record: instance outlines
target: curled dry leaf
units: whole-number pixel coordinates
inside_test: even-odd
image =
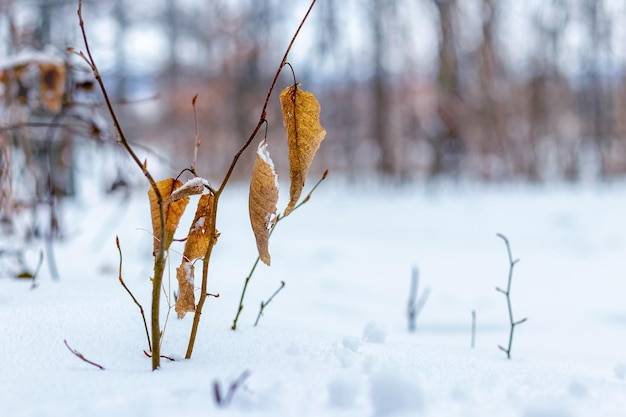
[[[293,85],[281,91],[280,98],[284,124],[287,132],[289,153],[290,171],[290,200],[284,213],[285,217],[294,209],[301,195],[310,165],[318,149],[326,134],[325,129],[321,126],[319,118],[320,112],[320,104],[312,93],[300,90],[297,85]]]
[[[164,236],[165,250],[168,250],[181,217],[189,201],[189,197],[184,197],[170,203],[166,202],[173,192],[182,186],[182,182],[178,181],[173,178],[169,178],[156,183],[163,200],[163,212],[165,219],[165,232]],[[159,241],[161,237],[160,215],[158,199],[154,191],[151,187],[148,193],[150,204],[154,241],[154,250],[153,254],[156,254],[159,248]]]
[[[181,265],[176,271],[177,278],[179,285],[179,294],[176,302],[175,309],[179,318],[183,318],[186,313],[195,311],[194,282],[194,265],[184,259]]]
[[[185,246],[183,255],[188,261],[192,262],[205,256],[211,237],[212,224],[213,218],[212,213],[214,197],[213,194],[205,194],[200,197],[195,215],[189,231],[188,237]]]
[[[209,184],[208,181],[200,177],[194,177],[181,186],[171,193],[171,195],[166,199],[163,200],[167,203],[170,203],[178,200],[184,197],[201,194],[206,190]]]
[[[188,237],[186,241],[181,265],[177,270],[177,277],[179,285],[179,294],[177,300],[175,309],[180,319],[187,312],[193,312],[195,308],[194,281],[194,272],[193,261],[204,257],[211,240],[213,216],[212,215],[214,196],[213,194],[205,194],[200,197],[195,215],[189,231]]]
[[[277,206],[279,189],[278,184],[278,179],[274,166],[267,149],[267,144],[264,139],[259,145],[254,166],[250,185],[249,202],[249,209],[250,219],[255,238],[260,259],[266,264],[270,266],[269,241],[270,232],[277,219]]]

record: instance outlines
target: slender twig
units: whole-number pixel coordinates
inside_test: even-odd
[[[507,354],[507,358],[510,359],[514,332],[516,326],[525,322],[527,318],[522,319],[518,321],[514,321],[510,296],[512,278],[514,266],[520,259],[513,259],[508,239],[503,235],[498,233],[497,236],[501,238],[505,243],[507,250],[509,265],[508,282],[506,291],[496,286],[497,291],[505,295],[507,302],[510,324],[510,330],[509,335],[508,348],[498,345],[499,349],[503,351]]]
[[[265,120],[267,115],[266,113],[273,90],[277,82],[279,76],[287,62],[287,59],[293,45],[317,0],[312,0],[312,1],[306,13],[300,23],[287,48],[271,84],[261,111],[261,115],[257,125],[248,139],[237,153],[233,159],[225,177],[217,192],[218,196],[222,192],[228,181],[235,167],[240,156],[250,144],[256,135],[261,126]]]
[[[192,100],[193,111],[194,115],[195,137],[193,160],[191,167],[191,170],[194,175],[197,176],[196,172],[197,160],[198,151],[201,144],[199,137],[198,121],[197,114],[196,102],[199,94],[195,94]]]
[[[125,136],[101,76],[91,52],[86,32],[82,14],[82,0],[78,0],[78,8],[77,13],[82,36],[85,45],[86,55],[81,51],[76,53],[72,48],[68,48],[68,52],[74,53],[83,59],[90,67],[103,95],[108,110],[114,124],[117,135],[119,141],[140,169],[150,184],[156,196],[159,209],[160,236],[159,243],[159,248],[155,253],[151,311],[151,320],[152,340],[156,341],[160,340],[161,331],[159,322],[161,286],[165,264],[165,220],[163,199],[155,181],[147,168],[147,162],[142,162],[138,157],[130,145]],[[159,343],[154,343],[152,359],[152,369],[157,370],[160,364],[160,348]]]
[[[407,308],[408,324],[408,328],[409,332],[414,332],[416,327],[416,322],[415,324],[417,314],[415,306],[417,298],[417,294],[419,279],[419,270],[415,267],[412,274],[411,279],[411,283],[408,303]]]
[[[200,296],[194,313],[194,317],[186,354],[187,359],[191,358],[203,307],[207,297],[208,276],[209,266],[211,255],[218,236],[216,228],[217,212],[220,197],[226,186],[235,168],[240,157],[253,141],[261,127],[266,122],[266,113],[273,90],[293,45],[300,31],[308,17],[317,0],[312,1],[305,15],[301,21],[286,50],[282,60],[271,84],[268,92],[257,124],[249,137],[234,156],[228,169],[219,187],[215,192],[212,206],[211,230],[209,231],[211,238],[204,257],[203,262],[202,280]]]
[[[285,286],[285,282],[281,280],[281,284],[279,288],[272,294],[268,300],[264,302],[264,301],[261,302],[260,309],[255,322],[254,324],[255,328],[257,326],[260,319],[260,318],[263,314],[264,309],[269,305],[274,298]]]
[[[409,297],[407,307],[408,328],[409,332],[415,332],[416,328],[416,321],[430,294],[430,287],[426,287],[418,299],[419,281],[419,271],[417,267],[413,267],[411,282]]]
[[[244,282],[244,284],[240,298],[238,309],[231,328],[233,330],[237,330],[237,323],[240,315],[244,307],[243,303],[249,282],[251,279],[260,261],[260,256],[257,257],[249,273]],[[311,190],[300,203],[297,204],[292,212],[296,210],[309,201],[313,193],[322,182],[327,178],[328,174],[328,170],[326,170],[318,181]],[[269,236],[271,237],[278,223],[286,217],[281,214],[279,214],[276,221],[272,227]]]
[[[138,301],[130,290],[126,285],[122,277],[122,265],[123,263],[122,252],[118,236],[116,236],[116,244],[118,249],[119,255],[119,273],[118,275],[120,283],[130,296],[139,309],[142,317],[147,339],[148,346],[150,351],[152,351],[152,346],[149,332],[146,319],[142,305]]]
[[[94,362],[89,360],[86,358],[79,352],[70,347],[66,340],[64,338],[64,343],[66,346],[70,351],[70,352],[83,361],[102,370],[106,369],[102,366]]]
[[[476,311],[474,310],[473,309],[471,313],[472,317],[471,337],[471,348],[473,349],[475,346],[476,323]]]
[[[48,232],[45,236],[45,244],[48,264],[52,279],[58,280],[60,277],[54,252],[54,242],[56,235],[59,231],[59,223],[57,209],[57,197],[54,189],[53,176],[52,145],[56,131],[56,127],[65,116],[66,112],[64,107],[61,112],[54,116],[50,127],[47,128],[45,136],[46,164],[46,188],[47,204],[49,208],[49,228]]]
[[[165,355],[160,355],[160,358],[163,358],[173,362],[177,361],[173,358]],[[153,356],[150,353],[145,350],[143,350],[144,355],[147,357],[151,358]]]
[[[32,290],[36,288],[37,286],[36,280],[39,273],[41,267],[43,263],[43,259],[44,255],[43,250],[40,250],[39,254],[39,258],[37,266],[33,274],[32,275],[32,280],[30,289]]]
[[[214,381],[213,385],[214,391],[214,396],[216,404],[220,407],[224,407],[228,406],[231,402],[234,395],[237,390],[245,381],[250,375],[250,371],[246,370],[236,380],[232,382],[225,396],[223,396],[221,390],[220,385],[218,381]]]

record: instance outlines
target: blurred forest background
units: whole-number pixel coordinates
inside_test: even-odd
[[[607,180],[623,176],[626,170],[626,2],[611,0],[319,0],[289,58],[304,89],[314,91],[322,105],[322,122],[328,132],[315,166],[350,178],[380,176],[398,181],[438,178],[468,178],[482,181],[525,180],[533,182]],[[268,88],[288,42],[308,6],[307,0],[84,0],[84,15],[92,50],[117,107],[127,136],[145,151],[145,157],[168,164],[173,174],[191,163],[195,132],[191,98],[198,92],[198,130],[202,142],[198,164],[199,174],[219,181],[234,154],[255,125]],[[39,195],[52,183],[52,194],[72,194],[73,160],[80,142],[95,142],[104,148],[114,148],[114,132],[83,62],[64,51],[70,46],[83,50],[74,0],[0,0],[0,57],[2,105],[2,193],[6,198],[16,177],[35,176]],[[269,115],[269,146],[283,147],[284,135],[276,97]],[[125,182],[122,151],[118,153],[110,188]],[[278,89],[293,82],[289,71],[283,71]],[[38,64],[34,72],[25,70],[29,62]],[[239,164],[248,173],[250,164]]]

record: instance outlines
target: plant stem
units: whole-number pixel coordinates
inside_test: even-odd
[[[66,340],[64,338],[64,343],[66,347],[70,350],[70,352],[83,361],[102,370],[106,370],[103,366],[96,363],[92,361],[87,359],[84,355],[70,347],[70,346]]]
[[[207,286],[210,256],[217,239],[216,222],[219,199],[230,179],[239,159],[243,153],[249,146],[256,136],[261,127],[266,120],[266,112],[270,98],[279,76],[284,66],[290,51],[301,29],[308,17],[317,0],[313,0],[303,19],[301,21],[286,50],[282,60],[271,84],[263,106],[259,120],[256,126],[249,137],[234,156],[221,184],[214,194],[212,215],[213,219],[210,232],[212,237],[203,260],[203,268],[201,290],[193,321],[188,345],[185,358],[190,359],[192,355],[200,319],[204,303],[207,297]]]
[[[144,310],[142,306],[137,300],[130,290],[126,285],[122,277],[122,265],[123,263],[122,252],[118,236],[116,236],[116,244],[118,249],[119,255],[119,271],[118,278],[120,283],[130,296],[139,309],[142,317],[147,339],[148,346],[150,351],[152,351],[152,346],[149,332],[146,319],[145,317]]]
[[[507,354],[507,358],[510,359],[514,332],[516,326],[525,322],[527,318],[515,322],[513,318],[512,306],[510,296],[511,286],[514,267],[517,262],[519,262],[519,259],[513,259],[508,239],[503,234],[497,234],[505,243],[507,250],[509,264],[509,268],[507,290],[505,291],[498,287],[495,287],[497,291],[505,295],[506,298],[510,322],[510,330],[509,335],[508,348],[505,348],[500,345],[498,347]]]
[[[252,267],[250,272],[246,278],[244,284],[240,298],[239,304],[235,318],[231,327],[232,330],[236,330],[239,317],[244,307],[243,304],[248,285],[257,266],[260,260],[260,256],[257,257]],[[318,181],[312,188],[302,201],[295,206],[292,212],[296,210],[309,201],[313,193],[322,182],[327,178],[328,174],[328,170],[325,170],[322,176]],[[275,229],[279,222],[286,217],[280,214],[279,214],[276,221],[272,227],[269,236],[271,237]]]
[[[185,357],[186,359],[190,359],[192,355],[195,342],[201,314],[203,306],[208,295],[207,293],[208,275],[210,260],[213,248],[217,241],[217,231],[215,226],[217,209],[218,198],[217,195],[213,201],[212,217],[210,234],[212,234],[211,239],[208,245],[206,253],[203,260],[203,271],[201,289],[199,300],[195,311],[187,349]]]
[[[141,170],[153,189],[157,198],[159,209],[160,225],[159,248],[155,256],[152,294],[151,321],[153,347],[152,358],[152,370],[158,369],[160,365],[160,343],[156,343],[160,338],[161,333],[159,320],[160,302],[160,291],[165,264],[165,224],[164,205],[162,196],[152,176],[147,169],[147,163],[142,163],[127,141],[111,102],[109,98],[108,93],[91,52],[84,24],[82,13],[82,0],[78,0],[78,8],[77,12],[82,35],[84,42],[87,56],[82,52],[75,53],[71,48],[67,51],[78,54],[90,67],[103,95],[108,110],[114,124],[119,141]]]
[[[474,349],[475,345],[476,322],[476,311],[474,310],[473,309],[471,313],[472,317],[471,337],[471,348]]]
[[[408,303],[407,308],[408,328],[409,332],[414,332],[416,328],[416,317],[417,313],[415,305],[416,304],[418,287],[419,279],[419,273],[417,268],[415,267],[412,272],[411,279],[411,283]]]
[[[227,184],[240,156],[250,144],[265,121],[267,115],[266,113],[273,90],[277,82],[279,76],[287,62],[288,56],[293,45],[316,2],[316,0],[312,0],[312,1],[308,9],[291,39],[271,84],[267,94],[265,100],[258,123],[249,138],[235,155],[221,185],[216,193],[216,200]]]
[[[256,268],[260,260],[260,256],[257,257],[248,276],[246,277],[241,295],[239,304],[235,318],[232,326],[231,327],[232,330],[236,330],[239,317],[243,309],[243,303],[247,287]],[[270,232],[270,237],[272,233],[276,224],[275,223]],[[281,219],[280,215],[278,219]]]
[[[257,326],[261,316],[262,316],[265,307],[271,303],[271,302],[274,298],[285,286],[285,282],[281,280],[281,285],[271,296],[268,300],[264,302],[262,301],[258,315],[254,324],[255,328]]]

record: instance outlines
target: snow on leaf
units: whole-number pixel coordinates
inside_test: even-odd
[[[279,192],[278,185],[278,179],[274,166],[267,149],[267,144],[264,139],[259,145],[250,185],[249,200],[249,209],[250,219],[255,238],[260,259],[266,264],[270,266],[269,241],[269,236],[272,228],[276,221],[277,205]]]
[[[205,188],[209,185],[208,181],[200,177],[194,177],[178,188],[165,200],[168,203],[175,201],[186,196],[202,194],[207,188]]]
[[[287,131],[290,169],[290,200],[284,213],[285,217],[294,209],[301,195],[310,165],[321,143],[325,137],[326,132],[319,122],[320,108],[319,103],[313,94],[299,89],[297,85],[293,85],[281,91],[280,98],[284,125]]]

